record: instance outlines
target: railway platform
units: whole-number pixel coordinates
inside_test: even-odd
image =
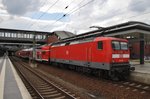
[[[2,56],[4,57],[0,57],[0,99],[32,99],[30,95],[27,90],[22,81],[18,75],[10,60],[8,56]]]
[[[131,74],[131,80],[132,80],[144,83],[149,84],[150,84],[150,61],[144,62],[146,63],[142,65],[138,63],[140,62],[137,61],[132,61],[130,62],[131,66],[135,67],[135,72],[134,70]]]

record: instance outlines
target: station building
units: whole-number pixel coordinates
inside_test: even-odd
[[[47,41],[48,44],[59,41],[66,38],[69,38],[76,35],[72,33],[67,31],[55,31],[53,32],[48,36]]]

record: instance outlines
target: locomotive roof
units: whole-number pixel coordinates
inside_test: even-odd
[[[97,37],[93,40],[96,41],[104,40],[102,41],[107,40],[115,40],[124,41],[128,41],[126,39],[122,39],[113,37]]]

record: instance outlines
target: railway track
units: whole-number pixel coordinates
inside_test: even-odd
[[[133,90],[131,91],[137,91],[138,90],[142,92],[140,93],[146,93],[146,92],[150,93],[150,85],[147,85],[142,83],[130,81],[126,82],[120,82],[119,84],[126,87],[126,89],[128,89],[132,88]],[[120,87],[121,87],[121,86],[120,85]]]
[[[113,86],[117,87],[121,90],[128,90],[128,92],[141,94],[141,96],[147,94],[149,94],[150,92],[150,85],[147,85],[142,83],[130,81],[126,81],[116,82],[108,80],[102,79],[100,80],[107,84]],[[96,78],[98,77],[93,76],[90,76],[90,78],[95,79],[99,80]],[[27,64],[26,62],[24,62],[20,64],[24,65],[28,65]],[[31,88],[30,86],[28,87]],[[68,98],[63,98],[66,99]],[[29,89],[31,90],[33,89]],[[76,98],[78,98],[77,96]],[[37,95],[36,96],[37,98]]]
[[[31,95],[33,99],[77,99],[81,98],[79,97],[74,94],[70,92],[66,89],[58,85],[53,82],[48,80],[47,78],[42,75],[40,75],[40,73],[34,70],[30,67],[28,66],[24,63],[20,61],[16,60],[13,58],[10,59],[12,60],[15,67],[19,73],[20,76],[28,90]]]
[[[150,93],[150,85],[138,82],[127,80],[129,81],[119,81],[119,82],[108,80],[103,79],[103,81],[114,86],[124,88],[127,90],[138,91],[140,91],[141,94],[148,93]]]
[[[105,79],[102,79],[104,82],[108,82],[108,85],[110,83],[110,84],[113,84],[114,86],[118,86],[118,87],[124,87],[125,89],[127,89],[127,90],[129,89],[133,91],[140,91],[142,95],[142,94],[147,92],[150,93],[150,85],[144,84],[139,82],[134,82],[134,81],[120,81],[120,82],[115,82],[110,80],[105,80]],[[95,79],[95,77],[91,76],[90,77],[91,77]],[[41,65],[42,63],[40,63]],[[46,65],[47,65],[47,64]],[[89,76],[88,76],[89,77]],[[97,79],[97,78],[96,78]]]

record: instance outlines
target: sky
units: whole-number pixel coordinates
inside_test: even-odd
[[[150,0],[0,0],[0,28],[16,29],[23,30],[43,31],[50,32],[59,30],[68,31],[72,32],[76,34],[80,34],[89,31],[94,30],[94,28],[88,28],[91,26],[98,26],[105,27],[130,21],[138,21],[150,24]]]

